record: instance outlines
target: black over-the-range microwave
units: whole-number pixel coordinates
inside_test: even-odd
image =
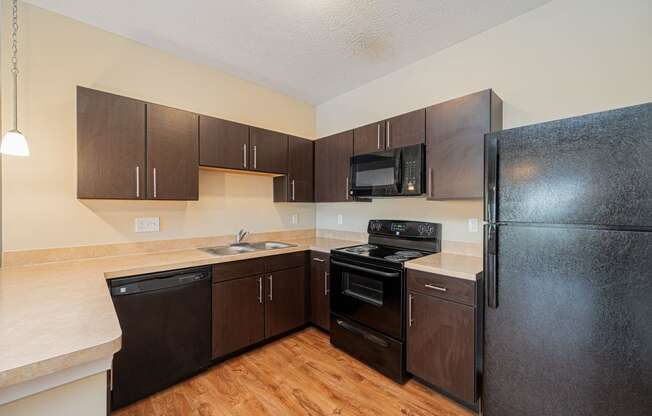
[[[383,151],[353,156],[350,160],[350,175],[351,181],[350,194],[354,197],[363,198],[400,196],[417,196],[423,194],[425,189],[425,145],[419,144]]]

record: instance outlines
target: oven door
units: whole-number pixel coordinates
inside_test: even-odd
[[[351,158],[351,194],[356,197],[385,196],[399,195],[402,188],[402,180],[401,149],[394,149],[375,153],[358,155]]]
[[[332,312],[343,317],[348,318],[402,341],[403,281],[402,271],[371,265],[365,263],[331,257],[331,294],[330,299]]]

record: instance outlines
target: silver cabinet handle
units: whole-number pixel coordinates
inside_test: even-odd
[[[346,200],[349,200],[349,178],[347,175],[346,180],[345,188],[346,192]]]
[[[156,198],[157,198],[157,169],[155,168],[153,168],[153,197]]]
[[[377,149],[380,149],[380,124],[381,123],[377,124]]]
[[[389,149],[390,147],[390,131],[391,133],[390,123],[388,120],[386,123],[386,148]]]
[[[244,144],[243,147],[243,167],[246,168],[247,168],[247,144]]]
[[[429,168],[428,175],[428,196],[433,197],[434,197],[432,189],[433,189],[433,169],[431,168]]]
[[[269,300],[272,301],[273,299],[273,275],[269,275],[268,278],[270,283]]]
[[[411,294],[409,294],[408,313],[408,319],[409,327],[412,327],[414,321],[413,320],[412,315],[412,311],[413,295]]]
[[[291,200],[294,201],[295,201],[295,181],[293,178],[291,182],[292,189]]]
[[[325,262],[325,260],[317,257],[313,258],[313,261],[321,262],[321,263]]]
[[[329,272],[324,272],[324,295],[327,296],[329,295],[329,291],[328,282],[330,274]]]
[[[263,300],[262,289],[262,277],[261,277],[259,278],[258,279],[259,287],[259,291],[258,300],[261,305]]]
[[[442,292],[447,292],[447,288],[433,285],[429,284],[425,284],[425,287],[431,289],[436,290]]]
[[[254,160],[253,161],[253,169],[256,169],[257,167],[257,147],[255,144],[253,147]]]
[[[136,166],[136,197],[139,198],[140,198],[140,175],[139,170],[140,170],[139,166]]]

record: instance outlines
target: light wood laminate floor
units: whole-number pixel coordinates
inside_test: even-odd
[[[113,413],[114,416],[176,415],[193,416],[220,415],[369,415],[468,416],[474,414],[412,380],[402,386],[391,381],[353,358],[331,346],[327,335],[313,328],[310,328],[215,366],[199,375]]]

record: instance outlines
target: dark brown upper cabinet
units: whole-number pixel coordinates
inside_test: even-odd
[[[198,141],[198,116],[194,113],[154,104],[147,104],[147,158],[148,178],[147,195],[149,199],[168,200],[198,200],[198,160],[199,156]]]
[[[145,199],[145,159],[146,137],[145,123],[146,106],[144,102],[82,87],[77,87],[77,156],[78,160],[77,191],[77,198],[100,199]]]
[[[352,200],[349,194],[350,184],[349,171],[350,159],[353,154],[353,130],[336,134],[320,139],[315,142],[315,202],[343,202]]]
[[[489,89],[428,107],[426,111],[427,164],[427,197],[431,200],[478,199],[483,197],[484,181],[484,135],[502,129],[502,101],[493,91]]]
[[[288,175],[274,178],[274,202],[314,202],[314,183],[313,179],[314,175],[313,163],[314,159],[314,145],[313,141],[293,136],[288,136]]]
[[[199,115],[199,148],[200,160],[199,162],[201,166],[231,169],[248,169],[249,126],[234,122],[207,116]]]
[[[380,151],[385,149],[386,140],[385,139],[386,135],[385,121],[379,121],[381,122],[374,123],[354,129],[354,140],[353,138],[354,146],[354,155],[358,155]]]
[[[278,173],[283,174],[287,173],[288,151],[288,136],[284,134],[268,130],[255,127],[250,127],[250,131],[249,170],[272,173]]]
[[[424,108],[387,119],[385,123],[385,149],[391,149],[425,143],[425,124],[426,112]]]
[[[77,87],[78,194],[78,198],[124,199],[198,200],[198,116],[193,113],[89,89]]]

